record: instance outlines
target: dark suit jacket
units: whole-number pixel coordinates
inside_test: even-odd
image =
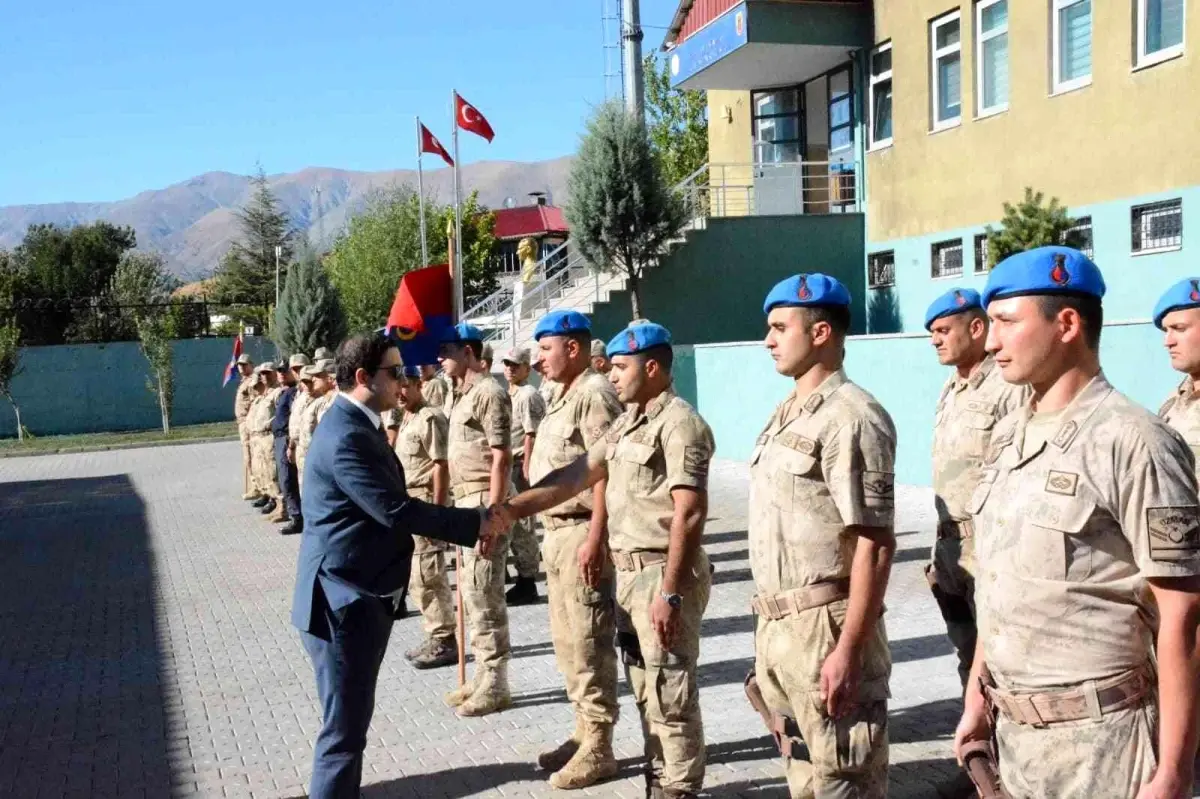
[[[300,546],[291,622],[299,629],[327,639],[328,633],[324,609],[336,612],[357,599],[394,593],[408,584],[414,543],[413,533],[463,546],[475,546],[481,522],[478,510],[440,507],[408,497],[402,467],[381,430],[373,429],[365,413],[340,396],[333,401],[315,431],[306,457],[302,498],[305,524]]]

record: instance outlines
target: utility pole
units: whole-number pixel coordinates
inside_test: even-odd
[[[280,260],[282,252],[281,244],[274,247],[275,253],[275,306],[277,310],[280,302]]]
[[[644,119],[644,83],[642,57],[642,47],[643,33],[640,23],[640,15],[639,0],[623,0],[622,27],[622,43],[624,62],[624,92],[626,109],[640,119]]]
[[[320,252],[323,242],[323,224],[321,200],[321,188],[318,184],[315,188],[316,198],[316,216],[315,220],[317,229],[317,240],[314,250]]]

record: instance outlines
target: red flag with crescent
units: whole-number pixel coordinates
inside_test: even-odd
[[[479,111],[455,92],[455,115],[456,125],[460,128],[479,135],[490,143],[494,137],[494,131],[486,119],[479,112]]]
[[[454,162],[445,148],[429,129],[422,123],[420,126],[421,133],[420,152],[438,155],[443,159],[448,166],[454,166]]]

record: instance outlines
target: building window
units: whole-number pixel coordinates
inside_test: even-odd
[[[874,289],[895,285],[895,275],[894,251],[871,253],[868,257],[868,288]]]
[[[1147,66],[1183,53],[1185,9],[1185,0],[1136,0],[1137,4],[1137,66]]]
[[[752,98],[755,159],[757,163],[795,163],[801,161],[803,116],[800,89],[792,88],[752,93]]]
[[[853,137],[854,129],[852,83],[850,66],[830,72],[827,77],[829,134],[830,153],[849,150],[853,147],[854,141]]]
[[[1052,29],[1053,90],[1057,92],[1068,91],[1089,84],[1091,80],[1092,43],[1091,0],[1053,0]]]
[[[931,92],[933,107],[933,129],[937,130],[958,124],[961,118],[961,59],[960,14],[956,11],[933,21],[930,25],[932,58],[931,65]]]
[[[974,239],[974,270],[976,274],[985,273],[988,269],[989,256],[988,239],[987,234],[977,234]]]
[[[869,86],[870,148],[884,147],[892,144],[892,44],[889,42],[878,47],[871,53],[871,70]]]
[[[1063,243],[1073,245],[1089,258],[1094,258],[1093,232],[1091,216],[1076,218],[1073,225],[1064,232]]]
[[[1182,246],[1182,199],[1168,201],[1136,206],[1132,209],[1132,250],[1135,254],[1177,249]]]
[[[977,55],[977,79],[978,115],[983,116],[1007,110],[1009,89],[1008,23],[1007,0],[980,0],[976,7]]]
[[[931,278],[942,278],[962,275],[963,269],[963,244],[961,239],[933,243],[931,251]]]

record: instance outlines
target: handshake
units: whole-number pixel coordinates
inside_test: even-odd
[[[519,518],[509,504],[505,503],[481,509],[481,523],[479,531],[477,548],[480,553],[485,556],[489,555],[497,542],[512,526]]]

